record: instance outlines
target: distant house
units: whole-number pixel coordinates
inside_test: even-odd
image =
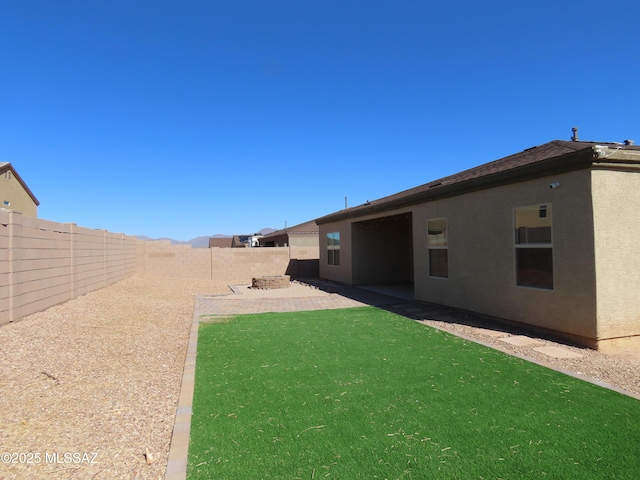
[[[262,236],[259,234],[255,234],[251,235],[235,235],[231,237],[213,237],[209,238],[209,248],[241,248],[254,247],[258,246],[258,239]]]
[[[320,277],[348,284],[409,284],[417,300],[479,313],[554,333],[578,344],[600,349],[624,345],[640,345],[640,152],[632,143],[603,143],[556,140],[492,162],[377,200],[317,219],[321,241],[320,258]]]
[[[233,243],[233,237],[213,237],[209,238],[209,248],[231,248]]]
[[[239,235],[234,237],[234,239],[237,238],[237,242],[240,246],[244,246],[249,248],[254,247],[259,247],[259,240],[263,235],[259,233],[255,233],[251,235]]]
[[[10,162],[0,162],[0,209],[12,210],[17,211],[27,216],[37,217],[37,209],[39,202],[35,196],[14,168]]]
[[[258,233],[253,234],[250,239],[250,246],[253,247],[258,247],[260,246],[259,241],[260,238],[262,238],[263,234],[258,232]]]
[[[292,260],[287,273],[294,277],[314,277],[318,276],[318,261],[320,252],[319,243],[319,228],[315,221],[311,221],[300,224],[272,232],[260,238],[259,243],[261,247],[288,247],[291,252],[290,256]]]
[[[318,236],[319,228],[315,221],[310,221],[298,225],[275,231],[264,236],[259,239],[259,244],[264,247],[285,246],[318,246]]]

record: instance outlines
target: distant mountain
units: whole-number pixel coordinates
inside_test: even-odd
[[[209,244],[209,236],[199,236],[187,241],[176,240],[171,238],[164,237],[160,238],[152,238],[144,235],[140,235],[135,237],[140,240],[157,241],[168,241],[172,244],[179,245],[184,245],[188,244],[195,248],[208,248]],[[218,234],[213,237],[228,237],[230,236]]]
[[[185,243],[192,245],[192,247],[197,248],[208,248],[209,246],[209,236],[199,236],[188,241]]]
[[[145,235],[140,235],[136,236],[137,239],[144,240],[154,241],[155,240],[167,240],[174,244],[178,245],[183,244],[188,244],[195,248],[208,248],[209,244],[209,238],[228,238],[234,235],[220,234],[216,234],[209,236],[199,236],[187,241],[182,241],[164,237],[154,239]],[[266,235],[277,230],[269,227],[261,229],[257,233],[264,235]]]
[[[187,244],[190,242],[186,241],[181,241],[166,237],[156,238],[152,238],[145,235],[139,235],[135,237],[140,240],[153,241],[169,241],[173,244]]]

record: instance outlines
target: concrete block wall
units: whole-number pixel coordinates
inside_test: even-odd
[[[68,225],[60,225],[33,217],[25,216],[12,212],[9,216],[10,249],[9,278],[12,302],[9,319],[13,320],[46,308],[51,305],[63,302],[71,298],[70,237]]]
[[[149,241],[137,240],[137,272],[141,274],[176,277],[181,278],[211,279],[211,254],[208,248],[193,248],[189,245],[175,245],[167,241]]]
[[[250,284],[253,277],[282,275],[286,273],[290,260],[290,251],[288,247],[267,247],[263,248],[211,248],[211,257],[212,279],[231,283]]]
[[[140,274],[205,279],[227,283],[250,284],[253,277],[285,275],[291,271],[298,272],[298,258],[313,257],[313,247],[296,248],[290,247],[258,248],[193,248],[189,245],[174,245],[167,241],[143,241],[123,234],[85,228],[71,223],[59,223],[23,215],[18,212],[0,210],[0,324],[10,322],[84,294],[107,286],[134,274]]]
[[[83,228],[70,223],[63,224],[28,216],[13,211],[0,211],[0,324],[12,321],[121,280],[136,272],[135,238],[120,234]]]
[[[167,241],[145,241],[139,240],[137,244],[137,272],[141,274],[168,276],[180,278],[194,278],[207,279],[219,282],[250,284],[253,277],[260,276],[282,275],[286,273],[291,260],[291,252],[289,247],[250,248],[193,248],[189,245],[174,245]]]
[[[10,272],[10,264],[11,256],[8,214],[0,210],[0,324],[4,323],[10,320],[9,313],[11,306],[11,295],[12,291],[10,281],[11,277]]]
[[[12,227],[9,222],[9,213],[5,211],[0,210],[0,324],[10,321],[10,311],[13,303],[12,298],[13,289],[11,283],[12,276],[10,267],[12,262],[11,239],[10,231]]]

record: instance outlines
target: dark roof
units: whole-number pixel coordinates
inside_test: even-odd
[[[319,232],[319,228],[315,220],[314,220],[283,229],[275,231],[263,236],[262,238],[266,238],[278,236],[280,235],[293,233],[300,234],[316,234]]]
[[[38,200],[17,172],[10,162],[0,162],[0,174],[2,174],[9,170],[11,171],[13,175],[18,181],[33,201],[37,207],[40,203]]]
[[[241,236],[247,237],[249,235],[234,235],[232,239],[231,246],[232,248],[236,248],[245,247],[245,245],[241,240]]]
[[[587,167],[602,158],[611,163],[614,153],[619,157],[618,150],[640,152],[640,146],[603,142],[567,141],[555,140],[529,149],[446,177],[441,178],[401,192],[353,207],[316,219],[319,224],[365,215],[373,214],[412,205],[436,198],[461,194],[470,191],[516,181],[528,176],[536,177],[543,176],[551,172],[566,171]],[[634,162],[640,161],[640,155]]]

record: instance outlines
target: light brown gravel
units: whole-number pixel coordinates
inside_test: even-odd
[[[0,479],[87,479],[161,479],[164,475],[196,294],[229,293],[228,286],[207,281],[136,276],[28,317],[18,322],[0,327],[0,456]],[[14,460],[38,462],[29,464],[6,463],[6,453],[28,454]],[[152,460],[148,465],[146,451]]]

